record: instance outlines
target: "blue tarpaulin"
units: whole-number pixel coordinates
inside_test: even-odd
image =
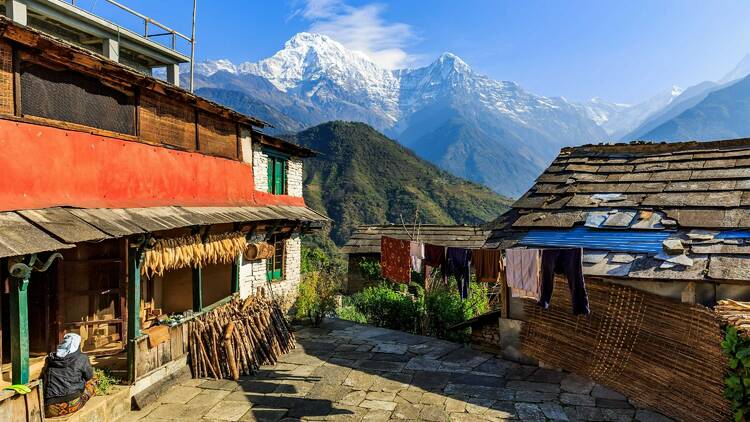
[[[531,230],[521,239],[520,244],[527,246],[581,247],[585,249],[643,253],[658,253],[662,251],[662,242],[674,233],[669,231],[639,230],[607,230],[582,227],[578,227],[568,230],[561,230],[541,229]]]

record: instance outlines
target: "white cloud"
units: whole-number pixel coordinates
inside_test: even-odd
[[[418,58],[405,51],[408,45],[416,40],[412,27],[407,24],[397,22],[393,23],[385,21],[382,16],[385,7],[380,4],[369,4],[357,7],[348,5],[341,0],[306,0],[303,7],[294,12],[293,16],[297,16],[310,21],[309,31],[326,35],[341,43],[348,48],[364,54],[383,67],[390,69],[400,68],[413,64]]]

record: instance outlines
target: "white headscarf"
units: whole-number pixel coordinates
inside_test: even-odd
[[[63,340],[57,347],[56,352],[56,357],[63,358],[68,355],[75,352],[79,349],[81,341],[80,335],[73,333],[68,333],[64,335]]]

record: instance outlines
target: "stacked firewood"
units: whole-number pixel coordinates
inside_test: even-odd
[[[244,300],[236,298],[229,303],[205,314],[190,322],[190,358],[192,374],[196,378],[212,377],[216,379],[225,378],[238,379],[240,375],[248,375],[263,365],[275,364],[280,356],[295,347],[295,340],[291,328],[277,304],[262,296],[251,296]]]
[[[739,332],[746,334],[750,334],[750,303],[746,302],[741,302],[729,299],[727,299],[718,301],[714,309],[724,321],[731,325],[736,327]]]

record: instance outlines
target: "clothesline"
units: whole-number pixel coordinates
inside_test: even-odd
[[[571,294],[574,314],[589,314],[588,301],[582,267],[582,248],[514,248],[503,250],[499,249],[469,248],[446,246],[400,239],[383,236],[381,240],[381,269],[383,277],[393,281],[406,284],[410,283],[412,270],[418,273],[427,271],[423,266],[435,268],[439,267],[445,280],[452,275],[456,280],[456,286],[463,300],[468,296],[471,270],[473,266],[477,281],[484,282],[501,282],[510,289],[514,297],[534,298],[543,308],[548,309],[552,296],[555,274],[562,274],[566,276]]]

